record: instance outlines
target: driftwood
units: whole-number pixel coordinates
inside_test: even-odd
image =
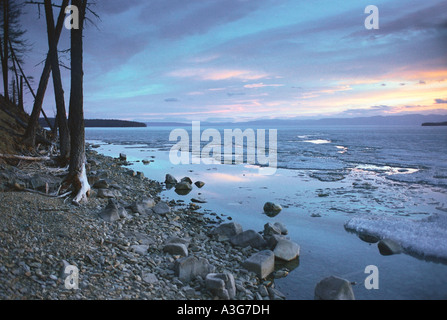
[[[0,153],[0,158],[9,159],[19,160],[32,161],[49,161],[52,159],[49,157],[34,157],[17,155],[1,154]]]

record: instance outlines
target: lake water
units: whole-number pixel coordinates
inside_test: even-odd
[[[186,196],[177,195],[173,189],[163,191],[162,198],[181,200],[187,203],[193,198],[204,198],[207,202],[199,205],[204,212],[218,215],[224,219],[230,217],[247,229],[262,231],[265,223],[279,221],[286,225],[289,231],[288,237],[301,246],[300,258],[286,267],[291,271],[287,277],[275,280],[276,287],[290,299],[313,299],[315,285],[325,277],[333,275],[345,278],[355,283],[353,287],[356,299],[447,299],[447,127],[352,126],[334,127],[277,127],[277,153],[278,169],[274,175],[261,175],[257,165],[240,164],[228,165],[215,160],[213,164],[192,164],[172,165],[168,153],[176,142],[168,140],[172,127],[86,129],[87,142],[99,144],[98,152],[115,157],[122,152],[126,154],[133,170],[144,172],[146,177],[163,182],[166,174],[170,173],[179,179],[187,175],[194,181],[200,180],[206,183],[202,189],[195,188]],[[404,247],[404,253],[390,256],[381,255],[376,245],[362,241],[356,234],[360,231],[397,241]],[[378,266],[379,274],[379,289],[366,289],[364,283],[367,276],[364,269],[370,265]],[[274,218],[263,213],[263,204],[268,201],[281,204],[283,210]],[[254,151],[244,145],[236,146],[249,153]],[[147,166],[141,160],[153,160]],[[228,127],[214,127],[221,132]],[[246,128],[237,125],[227,129]],[[183,128],[191,131],[191,126]]]

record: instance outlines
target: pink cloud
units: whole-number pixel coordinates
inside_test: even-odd
[[[213,81],[233,79],[248,80],[256,80],[264,78],[268,76],[267,74],[249,70],[218,69],[202,68],[192,68],[188,69],[183,69],[174,71],[169,73],[168,75],[173,77],[188,78],[196,78],[202,80],[209,80]]]

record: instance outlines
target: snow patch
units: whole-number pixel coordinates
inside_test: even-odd
[[[404,250],[410,253],[427,258],[447,260],[447,214],[439,213],[441,214],[434,214],[427,218],[417,220],[406,217],[370,216],[366,215],[352,218],[345,225],[346,229],[357,233],[373,235],[382,239],[391,239],[400,243]]]

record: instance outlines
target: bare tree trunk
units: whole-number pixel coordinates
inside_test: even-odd
[[[53,12],[51,0],[44,0],[47,24],[47,28],[49,48],[48,58],[49,58],[51,65],[57,112],[57,118],[59,130],[60,146],[60,164],[64,167],[68,161],[70,149],[70,142],[68,126],[66,114],[64,95],[59,64],[54,24]]]
[[[69,169],[69,173],[66,181],[73,187],[76,195],[72,201],[78,203],[85,200],[86,201],[90,191],[90,187],[87,179],[86,170],[85,139],[84,113],[83,110],[83,34],[84,20],[87,0],[72,0],[72,5],[76,6],[79,10],[79,29],[71,29],[71,88],[70,97],[69,120],[69,126],[71,135],[71,149]]]
[[[8,84],[9,86],[8,71],[9,73],[8,66],[8,60],[9,55],[8,51],[9,33],[9,0],[3,0],[3,14],[4,22],[3,20],[4,25],[3,32],[3,50],[2,69],[3,73],[4,93],[5,100],[9,102],[9,91]]]
[[[23,93],[23,76],[20,76],[19,93],[19,105],[18,105],[20,110],[23,111],[24,111]]]
[[[27,129],[24,136],[24,142],[30,146],[34,147],[36,143],[36,133],[39,123],[39,118],[42,111],[42,107],[45,94],[51,72],[51,65],[50,60],[48,55],[47,57],[44,68],[40,79],[38,88],[34,102],[33,109],[29,120]],[[62,6],[59,15],[56,27],[55,38],[56,45],[58,43],[62,30],[64,22],[65,16],[65,10],[70,0],[63,0]]]

